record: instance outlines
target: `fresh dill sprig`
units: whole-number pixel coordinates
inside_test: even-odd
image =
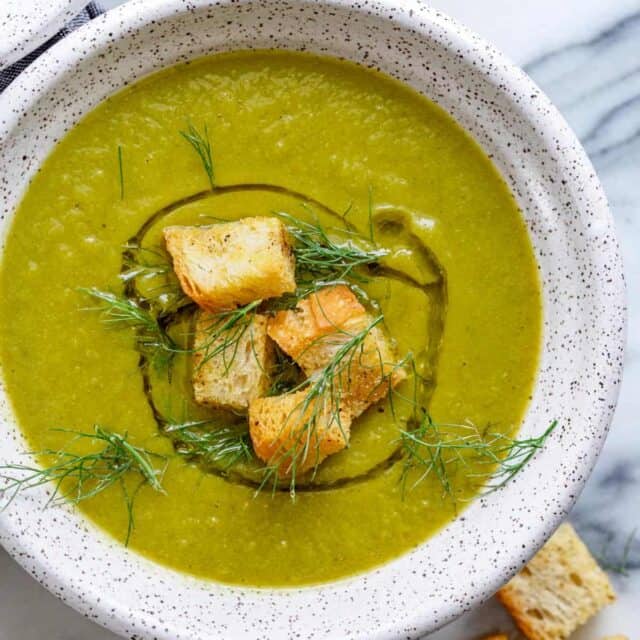
[[[289,490],[291,497],[295,499],[297,478],[299,471],[310,456],[317,456],[317,435],[323,424],[335,424],[342,430],[346,440],[341,418],[343,386],[347,381],[351,367],[363,356],[365,341],[373,329],[383,322],[383,316],[379,315],[371,320],[365,327],[356,333],[352,333],[339,329],[329,336],[323,336],[316,341],[329,339],[334,340],[335,351],[330,361],[319,371],[292,389],[292,392],[303,390],[306,392],[302,401],[291,412],[281,429],[286,429],[289,421],[301,416],[303,422],[299,425],[293,425],[293,437],[287,440],[287,444],[278,450],[264,470],[263,478],[259,490],[270,484],[275,491],[283,469],[289,477]],[[313,464],[313,473],[317,471],[318,463]]]
[[[208,313],[205,324],[200,329],[205,335],[205,339],[199,344],[195,345],[194,350],[200,354],[197,368],[201,367],[212,359],[222,356],[226,373],[230,368],[237,354],[241,342],[247,331],[252,332],[252,322],[257,314],[273,314],[279,311],[294,309],[301,299],[325,285],[321,284],[297,289],[296,293],[286,293],[279,297],[266,300],[257,300],[231,310],[226,310],[215,313]],[[252,343],[253,348],[253,339],[251,335]]]
[[[190,457],[198,457],[210,464],[221,464],[225,470],[238,463],[250,461],[254,456],[248,431],[234,426],[216,426],[212,420],[203,419],[187,421],[182,423],[170,423],[166,426],[165,431],[175,436],[179,443],[177,450],[180,454]]]
[[[139,278],[144,280],[160,276],[164,276],[173,272],[168,256],[159,248],[152,248],[124,245],[128,253],[125,257],[125,265],[126,269],[119,274],[120,279],[126,282]]]
[[[366,281],[365,277],[358,273],[359,268],[375,263],[390,253],[387,249],[377,247],[372,241],[352,231],[342,231],[343,238],[338,241],[331,238],[327,230],[321,225],[300,220],[283,211],[274,213],[286,222],[288,231],[294,241],[293,251],[296,259],[296,281],[301,282],[323,280],[344,280],[348,278],[358,281]]]
[[[405,455],[405,463],[401,479],[404,492],[410,471],[417,470],[419,475],[411,484],[412,489],[432,474],[436,476],[446,496],[456,503],[456,489],[450,476],[457,465],[469,466],[471,462],[489,467],[486,472],[478,471],[468,474],[469,478],[476,479],[483,490],[482,494],[486,495],[495,491],[506,485],[531,459],[543,446],[557,425],[557,421],[553,421],[547,429],[539,436],[520,440],[489,430],[481,431],[473,424],[438,424],[432,420],[431,416],[425,413],[418,427],[412,430],[402,430],[400,439]]]
[[[86,309],[99,312],[103,323],[109,326],[120,328],[129,328],[135,330],[136,342],[137,349],[148,356],[157,368],[171,365],[173,359],[177,353],[185,353],[184,349],[180,348],[169,335],[150,311],[142,307],[134,300],[95,288],[81,288],[78,290],[99,301],[101,305]]]
[[[140,487],[147,484],[156,491],[164,493],[162,481],[166,463],[165,457],[129,443],[127,434],[121,435],[95,424],[93,433],[76,432],[60,429],[73,435],[72,443],[80,439],[88,439],[104,445],[100,450],[85,454],[77,454],[62,450],[55,451],[48,449],[35,454],[54,456],[54,463],[45,469],[36,466],[13,464],[0,466],[0,478],[5,481],[0,494],[9,497],[1,509],[6,509],[21,492],[52,482],[54,488],[46,506],[70,502],[76,505],[93,497],[120,482],[128,514],[128,525],[125,544],[128,544],[134,526],[133,505],[137,490],[131,496],[125,487],[124,478],[127,473],[137,474],[141,480]],[[164,460],[165,464],[160,470],[152,463],[153,458]]]
[[[637,532],[635,527],[626,538],[622,551],[617,558],[613,558],[610,550],[610,546],[615,536],[609,535],[600,552],[594,556],[603,570],[626,577],[628,576],[631,562],[631,553]]]
[[[204,169],[207,175],[211,189],[215,189],[215,171],[210,140],[209,139],[207,125],[205,124],[201,134],[190,122],[186,131],[180,131],[180,135],[192,146],[200,158]]]
[[[279,347],[276,342],[274,345],[274,363],[270,372],[271,384],[269,389],[266,394],[268,396],[275,396],[284,394],[290,392],[300,384],[302,374],[298,365],[288,356]]]
[[[124,269],[118,276],[125,284],[134,281],[140,284],[148,283],[148,288],[142,288],[136,285],[136,294],[149,305],[160,309],[159,314],[164,316],[192,303],[191,299],[185,295],[175,274],[168,255],[159,247],[145,247],[126,245],[124,256]],[[160,282],[154,286],[151,286],[156,280]]]
[[[374,233],[374,225],[373,214],[374,210],[373,197],[373,187],[370,185],[368,189],[368,217],[369,235],[369,239],[372,244],[375,244]]]
[[[227,310],[208,315],[206,324],[201,328],[206,337],[204,341],[194,347],[199,354],[199,361],[196,367],[196,371],[212,359],[221,356],[223,360],[225,373],[229,371],[237,354],[242,339],[248,330],[252,341],[252,323],[263,300],[257,300],[232,310]]]
[[[123,164],[122,147],[118,144],[117,150],[118,164],[119,176],[120,198],[122,201],[124,198],[124,181]]]

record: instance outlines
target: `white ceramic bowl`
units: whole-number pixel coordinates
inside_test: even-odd
[[[69,36],[35,63],[0,99],[2,234],[7,232],[16,205],[29,180],[53,145],[82,115],[124,84],[177,61],[226,50],[279,47],[341,56],[384,70],[439,103],[475,136],[500,169],[520,203],[534,245],[544,286],[544,345],[538,380],[522,433],[536,434],[555,417],[561,423],[548,444],[507,488],[479,500],[437,536],[397,560],[368,573],[323,586],[280,590],[240,589],[200,581],[157,566],[112,541],[70,509],[44,511],[45,490],[20,497],[0,518],[0,542],[35,578],[77,610],[126,637],[171,639],[345,638],[367,640],[416,637],[438,627],[487,598],[533,554],[570,510],[593,466],[606,435],[616,400],[622,365],[625,323],[624,290],[620,258],[604,194],[584,151],[560,115],[529,78],[486,43],[441,14],[413,2],[280,1],[141,0],[128,3]],[[0,459],[16,461],[25,444],[4,399]]]

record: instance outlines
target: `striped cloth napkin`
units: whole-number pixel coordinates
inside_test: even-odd
[[[47,49],[67,35],[87,22],[93,19],[105,11],[101,7],[97,2],[90,2],[83,10],[66,25],[64,26],[62,30],[38,48],[28,55],[0,72],[0,92],[7,88],[12,81],[16,79],[19,74]]]

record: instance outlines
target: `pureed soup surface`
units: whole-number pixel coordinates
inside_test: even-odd
[[[388,213],[410,230],[411,242],[428,246],[447,278],[438,299],[392,282],[371,285],[400,353],[424,351],[427,340],[438,340],[430,374],[435,384],[428,410],[436,422],[488,424],[504,434],[516,434],[532,389],[539,351],[541,306],[535,260],[521,215],[510,192],[480,147],[441,109],[396,81],[346,62],[300,54],[245,52],[208,58],[160,72],[108,99],[79,123],[57,146],[29,187],[10,231],[3,260],[0,329],[3,371],[15,411],[33,450],[66,448],[70,435],[51,429],[61,427],[89,432],[95,422],[128,435],[133,443],[169,455],[163,495],[143,486],[136,499],[132,548],[173,568],[219,581],[251,585],[294,585],[327,581],[371,568],[419,544],[455,517],[480,487],[472,479],[474,462],[453,472],[459,498],[456,508],[434,474],[402,491],[402,460],[358,482],[347,482],[323,491],[300,491],[293,502],[287,492],[261,491],[207,472],[174,453],[171,441],[160,435],[143,388],[131,332],[110,330],[84,307],[91,306],[78,287],[119,291],[123,246],[155,212],[210,187],[197,155],[179,134],[189,123],[206,124],[212,142],[216,185],[266,184],[284,188],[267,191],[240,189],[173,207],[166,223],[194,223],[204,215],[233,219],[248,215],[269,215],[278,208],[300,216],[306,211],[287,189],[306,196],[347,217],[358,229],[367,232],[370,197],[374,213]],[[388,456],[397,446],[398,431],[385,404],[370,409],[353,427],[351,446],[321,466],[318,480],[357,476]],[[89,518],[121,541],[125,537],[128,519],[119,486],[79,505]],[[409,271],[417,258],[408,244],[397,253]],[[443,320],[442,335],[432,336],[438,318]]]

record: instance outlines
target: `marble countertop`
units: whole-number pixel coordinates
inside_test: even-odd
[[[574,636],[574,640],[600,640],[603,636],[624,633],[632,640],[640,638],[640,617],[637,608],[640,603],[640,432],[637,423],[640,410],[640,226],[640,0],[538,0],[529,3],[510,0],[436,0],[430,4],[452,15],[500,47],[536,81],[562,111],[587,150],[604,185],[614,215],[624,256],[629,300],[629,336],[624,379],[615,420],[599,462],[570,518],[594,553],[619,570],[611,575],[620,598]],[[66,607],[36,583],[0,549],[0,640],[113,640],[117,637]],[[505,631],[514,640],[519,636],[498,604],[492,601],[430,636],[430,640],[473,640],[486,632]],[[123,0],[105,0],[101,3],[109,9]],[[620,574],[621,563],[626,574]]]

